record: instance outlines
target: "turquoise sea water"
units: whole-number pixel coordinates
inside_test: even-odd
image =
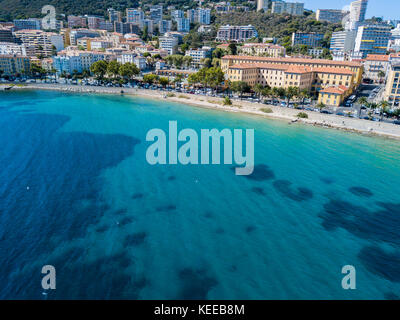
[[[289,125],[284,121],[274,121],[263,118],[202,109],[166,102],[119,96],[70,94],[42,91],[0,92],[0,299],[68,299],[72,298],[97,299],[394,299],[400,295],[400,142],[302,125]],[[145,153],[149,143],[144,140],[149,129],[160,128],[167,131],[170,120],[178,120],[178,129],[246,128],[255,129],[255,172],[249,177],[235,176],[231,165],[207,165],[189,166],[177,165],[151,166],[146,162]],[[43,296],[41,267],[49,264],[56,267],[58,288]],[[343,290],[341,269],[344,265],[353,265],[357,272],[357,290]]]

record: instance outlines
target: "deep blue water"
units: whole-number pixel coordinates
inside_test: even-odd
[[[172,103],[118,96],[70,94],[40,91],[0,92],[0,299],[116,299],[120,298],[137,299],[397,299],[400,295],[400,142],[301,125],[289,125],[285,122],[196,108]],[[235,176],[231,165],[186,166],[180,165],[150,166],[145,159],[147,131],[153,128],[168,129],[169,120],[177,120],[179,129],[254,128],[256,170],[250,177]],[[57,289],[43,296],[41,267],[48,264],[54,265],[57,272]],[[357,290],[343,290],[341,268],[349,264],[355,266],[357,273]]]

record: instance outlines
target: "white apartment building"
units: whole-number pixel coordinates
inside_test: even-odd
[[[264,10],[266,13],[269,7],[270,0],[257,0],[257,11],[258,11]]]
[[[211,22],[211,9],[207,9],[199,8],[197,11],[198,18],[197,22],[204,25],[209,25]]]
[[[356,30],[365,19],[367,9],[368,1],[369,0],[356,0],[358,1],[353,1],[350,6],[350,12],[349,19],[346,25],[346,29],[349,30]]]
[[[169,55],[174,54],[176,51],[176,47],[178,44],[178,38],[173,36],[166,36],[159,37],[159,45],[160,49],[163,49],[167,51]]]
[[[192,65],[196,67],[197,67],[201,64],[201,60],[206,58],[210,58],[212,53],[212,49],[211,47],[203,46],[202,48],[198,49],[192,49],[188,50],[185,52],[185,56],[188,56],[192,57]]]
[[[26,50],[25,45],[20,45],[15,43],[5,42],[0,42],[0,55],[11,55],[26,56]]]
[[[283,14],[285,13],[293,15],[303,15],[304,13],[304,3],[292,2],[277,1],[272,3],[272,11],[270,12],[277,14]]]
[[[129,23],[140,25],[142,20],[144,19],[144,13],[142,10],[129,8],[127,9],[126,10],[126,22]]]
[[[64,41],[63,36],[55,33],[50,32],[46,32],[39,30],[23,30],[15,32],[15,36],[20,39],[25,46],[27,55],[31,56],[42,55],[48,57],[52,55],[53,50],[53,46],[55,47],[57,52],[64,49]]]
[[[190,30],[190,20],[187,18],[178,18],[177,20],[176,18],[177,26],[177,31],[180,32],[189,32]]]
[[[132,63],[136,65],[139,69],[139,70],[143,70],[147,68],[146,58],[139,56],[135,53],[131,52],[132,53],[124,53],[120,55],[117,57],[117,61],[122,64],[128,63]]]

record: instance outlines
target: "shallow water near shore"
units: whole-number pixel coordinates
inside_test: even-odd
[[[169,102],[122,96],[66,93],[46,91],[22,91],[18,92],[0,92],[0,144],[1,148],[0,197],[0,299],[250,299],[397,299],[400,295],[400,142],[392,140],[266,119],[254,116],[207,110]],[[168,121],[178,121],[178,129],[255,129],[255,172],[249,177],[236,176],[231,165],[209,165],[187,166],[180,165],[150,166],[146,161],[146,133],[155,127],[168,131]],[[49,263],[57,269],[57,288],[45,296],[41,287],[41,268]],[[343,290],[341,269],[344,265],[353,265],[357,271],[357,290]]]

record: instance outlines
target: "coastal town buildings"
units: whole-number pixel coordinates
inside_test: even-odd
[[[144,13],[142,10],[138,9],[129,8],[127,9],[126,10],[126,22],[131,23],[138,25],[140,25],[141,22],[144,18]]]
[[[179,42],[179,40],[178,38],[173,36],[174,35],[165,35],[161,37],[159,37],[159,47],[162,49],[166,50],[170,55],[175,53],[176,52],[176,48]]]
[[[0,42],[6,42],[13,43],[17,42],[17,40],[14,35],[12,31],[12,28],[0,27]]]
[[[187,18],[178,18],[177,20],[176,18],[177,27],[177,31],[180,32],[189,32],[190,30],[190,20]]]
[[[109,20],[111,23],[118,22],[122,22],[122,14],[121,12],[116,10],[112,8],[111,8],[107,9],[107,11]]]
[[[393,63],[390,67],[388,76],[386,81],[386,85],[385,89],[384,98],[387,101],[393,106],[399,107],[400,105],[400,63]]]
[[[354,50],[354,45],[357,33],[355,30],[345,30],[347,31],[343,31],[333,32],[332,35],[330,45],[330,50],[333,51],[339,51],[345,53],[345,52],[349,52]]]
[[[247,55],[259,56],[263,56],[276,57],[285,56],[286,51],[285,47],[282,46],[269,43],[245,43],[240,49],[240,54]]]
[[[85,28],[87,25],[87,21],[86,17],[70,15],[67,17],[68,23],[68,27],[71,28]]]
[[[281,87],[286,88],[290,86],[295,86],[301,89],[306,89],[311,93],[317,95],[321,95],[320,99],[327,101],[329,95],[329,103],[333,105],[338,105],[342,102],[344,98],[351,94],[354,90],[361,82],[363,70],[361,63],[355,62],[339,62],[330,60],[316,59],[284,58],[276,58],[245,56],[224,56],[221,60],[221,68],[226,75],[226,79],[232,81],[244,81],[253,87],[255,84],[268,85],[271,87]],[[328,88],[339,88],[342,92],[337,98],[330,101],[333,93],[322,91]],[[334,91],[330,89],[327,91]]]
[[[364,58],[369,54],[386,54],[388,49],[389,40],[391,37],[391,27],[383,25],[365,25],[359,27],[357,33],[354,50],[356,52],[361,52]]]
[[[390,56],[388,55],[384,55],[370,54],[363,60],[364,70],[364,78],[373,80],[374,82],[378,82],[384,80],[388,71],[389,65],[389,60]]]
[[[332,23],[341,23],[344,17],[349,14],[349,11],[333,9],[318,9],[316,13],[316,20],[319,21],[324,21]]]
[[[11,55],[26,56],[27,54],[25,45],[22,44],[22,45],[10,42],[0,42],[0,55]]]
[[[71,74],[75,71],[80,73],[84,70],[90,70],[90,67],[94,62],[106,59],[106,53],[77,50],[65,50],[61,52],[60,51],[59,55],[53,57],[53,66],[56,71],[59,75],[63,73]]]
[[[258,11],[264,10],[264,12],[268,12],[267,11],[269,8],[270,0],[257,0],[257,11]]]
[[[295,2],[275,1],[273,2],[272,3],[272,7],[271,12],[277,14],[285,14],[298,15],[303,15],[304,13],[304,3]]]
[[[231,41],[242,42],[252,38],[258,37],[258,33],[254,26],[250,25],[246,26],[237,26],[225,25],[227,26],[222,26],[218,29],[216,41]]]
[[[41,19],[31,18],[27,19],[17,19],[13,21],[15,31],[22,30],[40,30],[41,28]]]
[[[350,5],[350,11],[348,19],[346,22],[346,29],[349,30],[357,30],[358,28],[365,20],[366,13],[368,4],[368,0],[356,0],[358,1],[353,1]]]
[[[185,56],[190,56],[192,59],[192,66],[197,67],[198,67],[201,65],[202,61],[202,59],[209,58],[211,58],[212,53],[213,49],[211,47],[203,46],[202,48],[196,49],[190,49],[185,52]]]
[[[59,51],[64,49],[64,41],[63,36],[56,33],[51,32],[47,32],[40,30],[21,30],[15,32],[15,36],[25,45],[27,54],[31,56],[43,55],[45,57],[49,57],[53,55],[55,51]]]
[[[312,32],[311,33],[301,32],[294,32],[292,35],[292,46],[300,45],[304,45],[309,46],[313,48],[318,47],[320,47],[323,39],[324,39],[324,34]]]
[[[0,57],[0,70],[2,70],[3,74],[3,75],[7,75],[26,74],[30,72],[30,62],[29,58],[25,56],[13,55],[5,55],[1,54]]]

